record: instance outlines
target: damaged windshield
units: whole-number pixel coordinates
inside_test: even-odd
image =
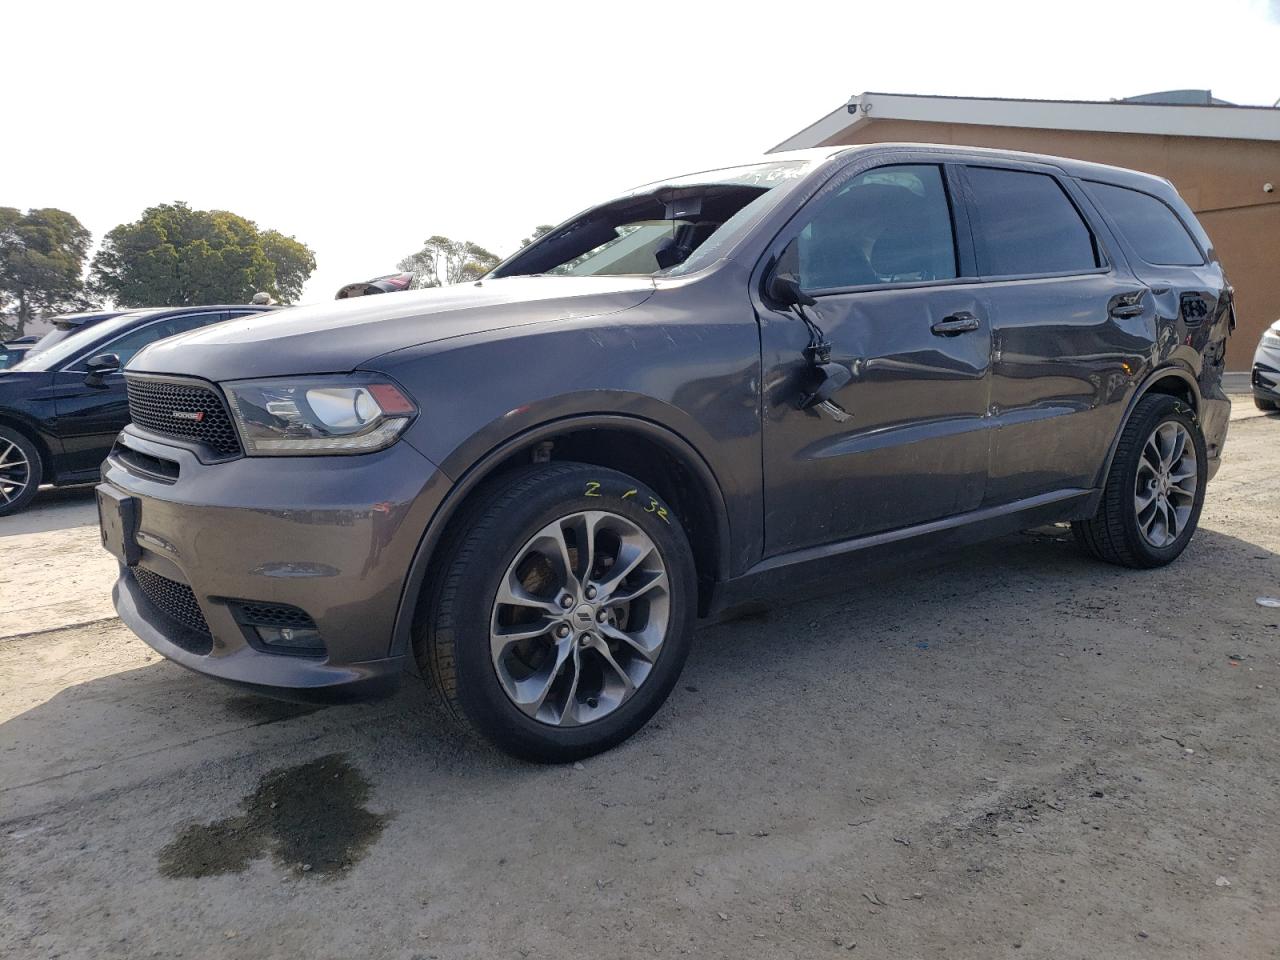
[[[812,162],[805,160],[780,160],[695,174],[647,185],[617,200],[592,209],[552,231],[491,274],[495,277],[531,275],[585,276],[624,275],[649,275],[665,272],[683,272],[711,261],[702,252],[723,248],[722,240],[772,205],[770,194],[777,186],[798,180]]]

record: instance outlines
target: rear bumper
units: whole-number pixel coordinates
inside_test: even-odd
[[[1208,478],[1213,479],[1221,465],[1222,454],[1227,437],[1231,412],[1231,403],[1219,385],[1213,391],[1202,396],[1200,408],[1200,422],[1206,445],[1208,456]]]
[[[128,427],[103,468],[103,484],[137,501],[137,567],[122,565],[112,596],[121,619],[157,652],[190,670],[274,696],[328,702],[370,698],[391,692],[411,660],[411,650],[393,648],[396,619],[408,571],[422,534],[448,486],[447,478],[407,443],[367,456],[311,458],[247,458],[207,466],[190,451],[158,442]],[[244,618],[245,604],[292,607],[312,619],[324,648],[308,655],[269,646]],[[139,474],[136,463],[148,456],[177,464],[177,479]],[[146,571],[144,585],[134,570]]]

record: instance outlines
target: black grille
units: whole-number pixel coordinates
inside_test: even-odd
[[[167,616],[201,637],[197,638],[168,637],[174,642],[192,652],[207,653],[211,648],[211,636],[209,628],[193,592],[188,585],[167,578],[141,567],[134,567],[133,576],[141,589],[151,603]]]
[[[220,396],[213,389],[193,384],[126,377],[131,420],[139,426],[156,433],[202,443],[223,456],[239,455],[241,450],[237,434]]]
[[[286,605],[240,602],[236,606],[239,620],[244,623],[257,626],[303,628],[314,629],[315,625],[311,617],[304,611],[296,607]]]

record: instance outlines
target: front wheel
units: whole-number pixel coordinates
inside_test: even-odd
[[[1259,410],[1271,412],[1280,409],[1280,406],[1273,400],[1255,395],[1254,400],[1255,405]]]
[[[445,548],[427,625],[418,640],[418,657],[451,714],[504,750],[523,759],[564,763],[611,748],[640,729],[664,702],[678,678],[689,650],[696,608],[696,573],[689,542],[674,512],[647,486],[621,473],[582,463],[534,465],[508,474],[483,492]]]
[[[1097,514],[1092,518],[1072,523],[1075,538],[1088,552],[1105,561],[1135,568],[1151,568],[1165,565],[1178,557],[1189,543],[1199,522],[1207,481],[1207,453],[1203,434],[1193,412],[1184,402],[1167,395],[1147,395],[1140,400],[1124,428],[1113,459]]]

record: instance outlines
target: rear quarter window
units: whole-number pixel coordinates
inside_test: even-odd
[[[1201,252],[1182,221],[1163,201],[1151,195],[1132,189],[1098,182],[1090,182],[1088,186],[1098,202],[1111,217],[1124,237],[1143,260],[1153,265],[1201,265],[1204,261]]]

